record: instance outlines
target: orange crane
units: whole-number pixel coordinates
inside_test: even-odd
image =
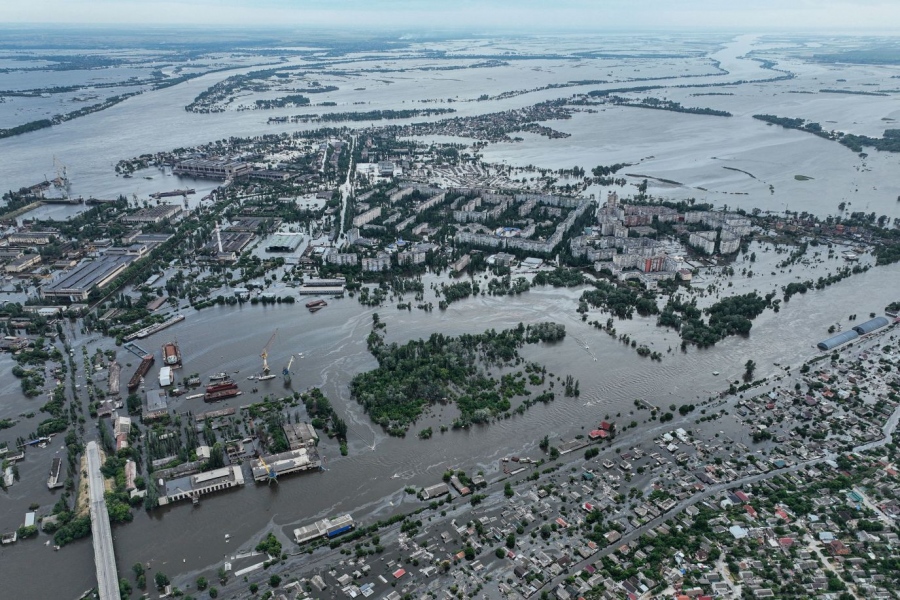
[[[261,454],[258,459],[261,465],[265,468],[267,475],[269,485],[273,482],[277,483],[277,472],[270,466],[266,462]]]
[[[269,348],[277,335],[278,330],[277,328],[269,339],[260,356],[263,360],[263,369],[262,373],[264,377],[270,374],[270,369],[267,361]]]

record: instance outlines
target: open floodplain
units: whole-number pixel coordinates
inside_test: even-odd
[[[879,138],[899,120],[897,66],[845,64],[812,60],[815,53],[840,51],[848,41],[684,34],[637,38],[626,36],[418,41],[387,40],[373,49],[321,51],[320,39],[282,57],[248,51],[207,55],[204,65],[171,71],[165,56],[123,46],[117,57],[140,58],[141,66],[61,72],[39,70],[54,54],[33,49],[34,62],[2,61],[0,90],[27,91],[74,85],[77,91],[1,96],[0,127],[9,128],[71,110],[102,84],[115,85],[116,93],[140,93],[101,110],[0,141],[0,181],[7,190],[53,178],[64,164],[71,196],[146,199],[151,193],[196,187],[184,203],[194,210],[219,183],[177,176],[164,168],[147,168],[126,179],[115,172],[118,161],[223,139],[312,130],[326,126],[358,129],[435,122],[433,131],[412,130],[403,139],[462,144],[492,169],[512,171],[511,178],[532,177],[540,170],[629,163],[616,174],[626,185],[592,184],[586,191],[602,201],[613,189],[625,198],[644,180],[652,197],[774,214],[805,213],[824,219],[843,211],[900,217],[900,154],[870,149],[863,153],[806,131],[790,130],[752,118],[761,113],[818,122],[826,129]],[[351,296],[331,300],[319,313],[305,310],[301,303],[217,305],[197,311],[182,299],[183,323],[138,341],[152,353],[176,336],[187,373],[231,373],[245,393],[212,406],[200,398],[174,397],[168,406],[188,424],[192,413],[243,406],[287,393],[279,373],[284,362],[298,354],[290,391],[320,387],[348,426],[345,457],[337,441],[322,436],[318,447],[325,469],[265,486],[252,483],[203,498],[198,508],[185,503],[134,513],[134,521],[112,528],[120,576],[131,578],[131,565],[141,563],[166,574],[184,590],[202,574],[210,579],[240,552],[251,551],[268,530],[289,545],[295,528],[346,512],[363,526],[424,505],[404,490],[438,484],[449,469],[482,474],[490,484],[502,477],[504,456],[544,456],[538,445],[546,435],[556,445],[575,440],[604,420],[641,421],[630,435],[638,445],[642,427],[652,427],[634,404],[637,399],[654,406],[708,403],[742,377],[747,361],[756,361],[756,379],[779,377],[820,354],[815,346],[837,322],[848,328],[900,299],[900,264],[880,266],[794,298],[756,318],[750,335],[729,337],[708,348],[682,348],[678,332],[656,326],[656,316],[616,320],[616,330],[663,356],[659,362],[638,355],[633,348],[589,323],[608,319],[609,313],[591,306],[584,319],[576,310],[587,283],[573,288],[535,287],[519,296],[473,296],[436,311],[396,309],[411,293],[371,308]],[[455,430],[456,407],[435,403],[403,438],[388,436],[350,395],[350,379],[378,366],[366,343],[377,312],[385,342],[401,344],[437,333],[456,336],[550,321],[566,325],[565,341],[524,346],[522,358],[542,364],[553,377],[575,377],[581,394],[536,405],[521,414]],[[783,268],[775,243],[753,241],[725,276],[722,266],[698,266],[690,290],[702,308],[727,295],[776,292],[792,282],[831,275],[844,265],[852,244],[808,249],[807,260]],[[54,552],[48,535],[0,549],[0,580],[20,598],[69,598],[95,586],[91,539],[81,539]],[[571,103],[571,117],[538,122],[565,136],[556,137],[521,131],[472,150],[481,138],[441,132],[440,121],[513,111],[556,99],[589,99],[596,90],[612,91],[629,103],[652,97],[731,114],[716,116],[609,103]],[[20,480],[0,495],[0,531],[14,531],[34,503],[46,515],[63,490],[47,490],[46,473],[53,458],[67,456],[61,434],[17,464]],[[311,94],[314,104],[260,109],[257,100],[277,100],[289,86],[270,76],[256,89],[238,87],[196,110],[186,110],[203,93],[228,78],[277,66],[295,87],[336,88]],[[0,418],[18,422],[0,436],[9,443],[34,431],[37,419],[20,418],[39,409],[47,397],[24,398],[9,353],[0,356]],[[81,320],[64,321],[62,326],[80,368],[83,351],[115,351],[126,380],[141,360],[108,338],[84,329]],[[452,109],[455,113],[373,121],[279,122],[292,116],[431,108]],[[86,209],[85,205],[46,204],[16,219],[70,219]],[[732,442],[750,445],[750,430],[733,414],[716,421],[717,430]],[[279,377],[249,385],[243,380],[257,372],[264,347]],[[446,272],[421,276],[425,300],[438,303],[432,287],[457,281]],[[4,300],[23,303],[34,289],[5,282]],[[281,296],[295,293],[280,283],[291,267],[280,266],[268,291]],[[152,82],[179,74],[198,75],[169,87]],[[858,264],[874,265],[873,255],[864,252]],[[427,440],[415,434],[426,427],[436,432]],[[297,574],[316,563],[294,562]],[[155,383],[160,362],[145,377]],[[180,269],[165,269],[163,284]],[[302,404],[291,412],[306,421]],[[212,292],[233,295],[233,285]],[[14,51],[0,47],[0,60]],[[78,372],[78,390],[88,373]]]

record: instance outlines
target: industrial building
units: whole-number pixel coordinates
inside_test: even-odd
[[[143,208],[129,215],[124,216],[120,219],[122,223],[137,224],[156,224],[172,218],[183,212],[179,206],[175,205],[161,204],[163,205],[154,206]]]
[[[84,301],[88,299],[90,291],[95,287],[102,288],[110,283],[137,258],[131,255],[110,255],[83,262],[73,270],[59,278],[41,287],[40,294],[42,298],[56,298],[73,302]]]
[[[257,459],[251,460],[251,470],[254,480],[258,482],[263,482],[269,479],[269,470],[273,470],[277,477],[297,472],[315,469],[321,467],[321,461],[315,447],[305,446],[297,449]]]
[[[277,234],[271,239],[266,247],[266,252],[294,252],[299,246],[303,239],[303,234],[297,233],[292,234]]]
[[[41,256],[38,254],[28,254],[15,259],[5,266],[5,271],[10,274],[19,274],[33,267],[38,266],[41,262]]]
[[[334,278],[311,278],[305,282],[305,285],[312,287],[329,287],[344,286],[346,283],[346,277],[336,277]]]
[[[243,162],[220,159],[214,159],[192,158],[180,162],[173,168],[173,174],[178,175],[185,175],[198,178],[211,179],[227,180],[249,174],[252,170],[252,166]]]
[[[890,324],[890,321],[886,317],[880,316],[871,319],[854,327],[850,330],[842,332],[818,343],[817,348],[823,351],[828,351],[855,339],[862,335],[866,335]]]
[[[218,235],[214,234],[209,242],[204,246],[204,252],[209,253],[240,254],[255,237],[252,233],[229,231],[220,231]],[[221,249],[219,249],[219,237],[221,240]]]
[[[891,322],[886,317],[878,316],[852,328],[860,335],[865,335],[886,326]]]
[[[168,405],[166,393],[160,389],[146,390],[146,413],[151,413],[166,412]]]
[[[296,542],[299,544],[321,537],[326,536],[332,538],[352,529],[354,525],[352,517],[348,514],[332,519],[323,519],[311,525],[295,529],[294,534]]]
[[[255,233],[260,231],[271,232],[276,230],[281,224],[282,220],[278,218],[245,216],[238,216],[225,230],[232,231],[250,233]]]
[[[449,489],[446,483],[440,483],[424,488],[422,492],[422,496],[424,500],[428,500],[444,495],[449,494]]]
[[[859,333],[854,330],[848,330],[822,341],[817,344],[818,349],[825,351],[828,351],[855,339],[859,337]]]
[[[192,475],[174,478],[168,481],[160,480],[160,488],[165,489],[165,495],[159,497],[159,504],[163,506],[181,500],[190,498],[195,500],[201,495],[223,490],[238,486],[244,485],[244,478],[240,466],[234,465]]]
[[[318,440],[318,436],[313,427],[308,422],[292,424],[288,423],[282,425],[282,428],[288,441],[291,450],[295,450],[309,446],[316,447]]]
[[[45,245],[49,244],[51,240],[56,234],[55,232],[18,232],[16,233],[11,233],[7,238],[8,244],[15,246],[24,246]]]

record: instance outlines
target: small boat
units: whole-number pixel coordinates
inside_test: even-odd
[[[275,374],[269,373],[271,374],[257,376],[256,379],[258,381],[265,381],[270,380],[275,378],[276,376]]]
[[[224,380],[229,378],[228,374],[224,372],[220,372],[209,376],[209,380],[212,381],[219,381]]]

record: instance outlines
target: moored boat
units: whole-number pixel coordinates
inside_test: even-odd
[[[169,342],[164,345],[162,350],[163,356],[163,361],[166,366],[175,367],[180,367],[182,363],[182,359],[177,342]]]

